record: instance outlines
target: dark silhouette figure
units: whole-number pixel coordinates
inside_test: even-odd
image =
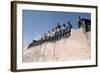
[[[58,41],[61,37],[61,27],[60,23],[58,23],[56,29],[56,37]]]
[[[45,41],[46,43],[47,36],[46,32],[41,39],[43,44]]]
[[[78,27],[79,29],[82,25],[81,17],[79,15],[77,20],[78,22]]]
[[[55,33],[54,29],[52,29],[51,36],[51,40],[52,42],[55,41]]]
[[[71,25],[70,21],[66,22],[68,23],[68,26],[66,30],[67,31],[66,34],[67,32],[67,37],[71,36],[71,32],[72,24]]]
[[[91,30],[91,20],[89,19],[81,19],[83,23],[84,22],[84,24],[82,24],[82,26],[85,30],[85,32],[87,32]]]
[[[36,46],[41,45],[46,42],[54,42],[63,38],[64,37],[65,38],[71,36],[71,31],[72,25],[69,20],[67,23],[68,24],[67,28],[65,24],[64,23],[61,27],[60,22],[59,24],[58,22],[56,27],[53,27],[55,28],[51,30],[53,31],[49,31],[42,36],[41,39],[37,40],[33,40],[33,42],[29,44],[28,48],[33,47],[31,46]],[[78,20],[78,24],[80,28],[81,26],[81,20],[79,15]]]
[[[47,36],[47,42],[49,42],[51,38],[50,35],[50,31],[48,31]]]
[[[63,24],[62,33],[62,37],[66,37],[66,26],[67,25]]]
[[[29,48],[33,46],[36,46],[36,42],[38,41],[34,40],[33,39],[32,43],[29,44],[28,47]]]

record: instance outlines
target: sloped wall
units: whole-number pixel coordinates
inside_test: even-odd
[[[70,60],[78,60],[89,59],[91,58],[90,53],[91,55],[90,50],[91,52],[90,47],[89,43],[90,45],[90,43],[88,39],[87,38],[86,33],[84,33],[82,28],[78,29],[72,29],[71,34],[72,35],[68,38],[64,38],[58,41],[52,43],[48,42],[49,43],[44,43],[41,45],[29,48],[29,49],[24,50],[23,55],[23,62],[36,62],[40,61],[38,62],[49,61],[55,61]]]

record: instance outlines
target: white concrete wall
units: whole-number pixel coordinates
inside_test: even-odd
[[[70,36],[67,38],[63,38],[55,42],[48,42],[41,44],[43,45],[34,46],[29,48],[24,51],[23,52],[23,62],[29,63],[30,62],[41,62],[48,61],[46,62],[53,61],[65,61],[72,60],[70,61],[79,60],[84,60],[91,59],[91,48],[89,44],[90,44],[89,40],[86,35],[87,34],[83,32],[82,28],[78,29],[72,29],[71,32],[71,36]]]

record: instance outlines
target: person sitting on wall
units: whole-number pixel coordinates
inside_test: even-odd
[[[33,40],[31,46],[36,46],[37,41],[35,40]]]
[[[47,36],[47,42],[50,41],[50,31],[48,31]]]
[[[60,40],[62,37],[62,33],[63,31],[62,26],[58,29],[60,29],[59,36]]]
[[[55,38],[54,38],[56,42],[57,38],[57,28],[56,26],[54,30],[55,32]]]
[[[61,26],[58,22],[57,26],[56,31],[57,29],[57,40],[61,38],[60,34],[60,30]]]
[[[42,38],[43,43],[46,42],[47,37],[46,33],[45,33]]]
[[[37,42],[37,46],[42,44],[42,42],[40,38]]]
[[[41,44],[43,43],[43,37],[40,38]]]
[[[51,37],[51,41],[55,41],[55,32],[53,28],[52,30]]]
[[[72,24],[69,22],[71,21],[66,22],[68,23],[68,27],[66,29],[67,36],[68,38],[71,34],[71,32]]]
[[[62,33],[62,37],[65,37],[66,35],[66,26],[67,25],[63,24]]]
[[[58,40],[57,39],[57,27],[55,27],[54,30],[54,41]]]
[[[52,34],[53,32],[51,30],[49,38],[51,40],[49,40],[51,43],[53,35]]]

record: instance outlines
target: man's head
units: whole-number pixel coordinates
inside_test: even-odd
[[[65,23],[64,25],[63,23],[63,27],[66,27]]]

